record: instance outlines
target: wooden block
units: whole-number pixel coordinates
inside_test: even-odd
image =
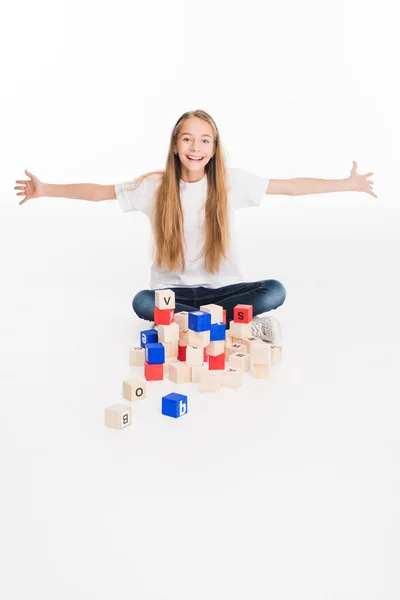
[[[190,366],[185,363],[181,362],[171,362],[169,366],[169,379],[173,382],[177,384],[182,383],[187,383],[191,381],[191,370]]]
[[[250,349],[250,353],[252,365],[267,365],[271,363],[271,346],[268,342],[264,344],[253,344]]]
[[[210,372],[212,370],[223,370],[225,367],[225,353],[221,353],[220,355],[215,356],[209,355],[208,360],[209,368]]]
[[[132,378],[123,381],[122,394],[124,398],[132,402],[133,401],[147,399],[147,384],[146,380]]]
[[[145,356],[145,349],[140,346],[141,347],[135,347],[129,348],[129,365],[132,366],[144,366]]]
[[[190,366],[194,366],[194,365],[198,366],[203,364],[204,352],[203,348],[199,347],[192,346],[188,345],[186,351],[186,364]]]
[[[235,368],[228,366],[221,374],[221,385],[224,387],[239,387],[242,383],[242,369]]]
[[[188,320],[188,324],[189,330],[193,330],[197,332],[202,332],[210,329],[211,323],[211,316],[209,313],[198,310],[199,311],[193,311],[189,312]]]
[[[210,356],[215,356],[220,355],[220,354],[225,352],[225,342],[223,341],[213,341],[208,344],[206,348],[207,354]]]
[[[189,345],[189,330],[185,331],[180,331],[179,336],[179,343],[180,345],[185,346]]]
[[[131,424],[131,407],[121,403],[115,403],[105,409],[105,425],[108,427],[119,430],[124,428]]]
[[[251,365],[251,358],[249,354],[241,353],[234,353],[229,356],[228,363],[230,367],[235,368],[240,368],[244,372],[250,371]]]
[[[159,309],[175,309],[175,294],[172,290],[168,289],[163,289],[159,290],[155,290],[155,306]]]
[[[158,325],[158,342],[168,342],[179,341],[179,325],[174,322],[169,325]]]
[[[150,381],[163,380],[163,364],[165,363],[159,363],[149,364],[145,359],[144,367],[144,371],[145,379]]]
[[[233,343],[228,345],[227,345],[225,350],[226,358],[229,359],[229,356],[235,353],[239,352],[244,353],[248,353],[245,346],[243,344]]]
[[[211,314],[211,324],[218,323],[223,321],[223,307],[216,304],[206,304],[208,305],[204,305],[200,306],[200,311],[207,312]]]
[[[173,392],[162,397],[162,405],[161,410],[162,414],[175,418],[177,418],[187,414],[188,406],[188,400],[186,395]]]
[[[249,353],[250,355],[250,350],[252,343],[260,340],[260,338],[252,337],[254,336],[248,336],[250,337],[245,337],[241,339],[241,344],[245,346],[246,348],[246,353]]]
[[[167,377],[169,378],[169,366],[171,363],[172,362],[176,362],[177,360],[177,358],[173,356],[174,357],[168,357],[163,364],[163,372],[164,378]]]
[[[174,322],[174,309],[160,309],[156,307],[154,309],[154,323],[158,325],[168,325]]]
[[[201,365],[195,365],[191,367],[191,382],[195,383],[199,383],[201,377],[204,372],[208,371],[208,363],[204,363]]]
[[[188,345],[195,346],[199,346],[203,348],[210,343],[210,330],[200,331],[198,332],[189,328]]]
[[[174,340],[176,341],[168,342],[161,342],[163,345],[165,349],[165,358],[173,357],[177,357],[178,355],[178,341]]]
[[[187,345],[180,345],[179,343],[178,348],[178,355],[177,357],[178,361],[186,362],[186,359]]]
[[[199,391],[203,393],[206,392],[218,392],[221,387],[221,376],[220,372],[209,373],[203,372],[200,377],[199,387]]]
[[[232,337],[241,339],[246,337],[250,337],[251,335],[251,323],[240,323],[232,321],[230,323],[230,333]]]
[[[268,364],[252,364],[251,370],[251,374],[253,378],[262,378],[264,379],[269,377],[270,369],[270,365]]]
[[[271,363],[272,365],[276,365],[280,363],[282,359],[282,346],[280,345],[271,345]]]
[[[174,321],[179,325],[180,331],[184,332],[188,330],[188,314],[190,314],[186,311],[181,311],[174,314]]]
[[[245,323],[247,324],[251,322],[253,318],[253,306],[244,304],[237,304],[234,308],[234,323]]]
[[[223,313],[223,319],[222,319],[225,324],[226,324],[226,311],[224,308]]]

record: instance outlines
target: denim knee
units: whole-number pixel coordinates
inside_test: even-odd
[[[283,304],[286,298],[286,289],[280,281],[274,279],[266,280],[262,281],[262,287],[270,293],[272,293],[274,298],[276,302],[277,307]]]
[[[144,319],[151,320],[153,319],[155,302],[154,297],[155,296],[154,291],[150,290],[140,290],[134,297],[132,301],[132,308],[139,318]]]

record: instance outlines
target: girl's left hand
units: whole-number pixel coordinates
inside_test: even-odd
[[[372,190],[373,181],[366,179],[374,173],[370,172],[363,175],[357,174],[356,170],[357,168],[357,164],[354,160],[350,175],[348,179],[350,184],[350,189],[353,191],[363,191],[368,193],[377,198],[377,196]]]

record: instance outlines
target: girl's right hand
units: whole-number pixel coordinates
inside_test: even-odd
[[[23,204],[32,198],[37,198],[43,196],[43,183],[35,176],[27,170],[25,168],[25,172],[28,177],[30,177],[30,180],[16,180],[16,184],[23,184],[20,186],[15,186],[14,189],[17,190],[24,190],[21,192],[17,193],[17,196],[25,196],[25,198],[19,202],[19,206]]]

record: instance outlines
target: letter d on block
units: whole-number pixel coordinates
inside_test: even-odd
[[[180,416],[181,416],[186,413],[186,403],[184,403],[181,399],[179,405],[180,412]]]

